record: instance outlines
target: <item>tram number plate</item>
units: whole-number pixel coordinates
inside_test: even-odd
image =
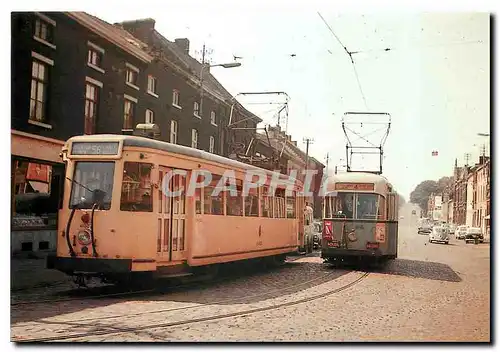
[[[339,246],[339,242],[335,241],[336,242],[329,242],[327,243],[328,247],[333,248],[338,248]]]
[[[385,224],[377,224],[376,227],[376,241],[379,242],[383,243],[386,241]]]

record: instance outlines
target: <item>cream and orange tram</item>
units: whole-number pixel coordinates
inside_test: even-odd
[[[298,194],[302,187],[300,183],[282,175],[196,149],[140,137],[117,135],[76,136],[68,140],[61,155],[66,164],[63,205],[59,212],[57,254],[48,259],[48,266],[79,278],[97,276],[109,281],[119,281],[133,277],[162,276],[166,277],[190,275],[199,271],[205,272],[221,263],[260,258],[276,263],[284,260],[287,254],[295,252],[303,245],[303,198]],[[213,197],[213,190],[228,169],[235,174],[235,191],[224,191]],[[260,185],[248,190],[248,195],[243,197],[242,190],[249,170],[261,172],[266,180]],[[190,183],[205,177],[194,170],[203,170],[211,174],[211,182],[205,186],[197,188],[192,195],[188,194]],[[272,195],[269,191],[270,179],[277,176],[282,180]],[[286,185],[293,185],[293,192],[285,192]],[[164,185],[170,192],[163,192]]]
[[[397,201],[398,197],[392,186],[385,177],[374,173],[354,172],[346,172],[335,175],[328,185],[324,200],[322,248],[321,257],[332,263],[359,261],[367,259],[379,262],[397,258],[398,240],[398,206]]]

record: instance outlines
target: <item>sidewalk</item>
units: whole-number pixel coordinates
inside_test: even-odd
[[[51,269],[46,269],[46,258],[11,258],[11,291],[21,290],[26,289],[45,286],[49,286],[55,283],[69,281],[70,277],[61,272]]]

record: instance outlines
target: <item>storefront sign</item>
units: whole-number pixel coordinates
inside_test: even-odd
[[[72,147],[71,154],[74,155],[117,155],[119,147],[119,142],[73,142]]]
[[[374,189],[374,184],[372,183],[344,183],[340,182],[342,183],[336,183],[335,185],[335,189],[338,190],[344,190],[363,191],[373,191]]]

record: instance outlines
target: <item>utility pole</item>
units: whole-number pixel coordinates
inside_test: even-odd
[[[465,153],[464,155],[465,161],[465,165],[468,166],[469,164],[469,160],[471,156],[471,154],[469,153]]]
[[[308,170],[309,162],[309,145],[313,143],[314,141],[314,139],[310,138],[304,138],[303,140],[306,144],[306,164],[305,168],[306,172]]]
[[[304,181],[305,179],[309,165],[309,145],[313,143],[315,141],[311,138],[304,138],[303,140],[306,144],[306,163],[305,168]]]

